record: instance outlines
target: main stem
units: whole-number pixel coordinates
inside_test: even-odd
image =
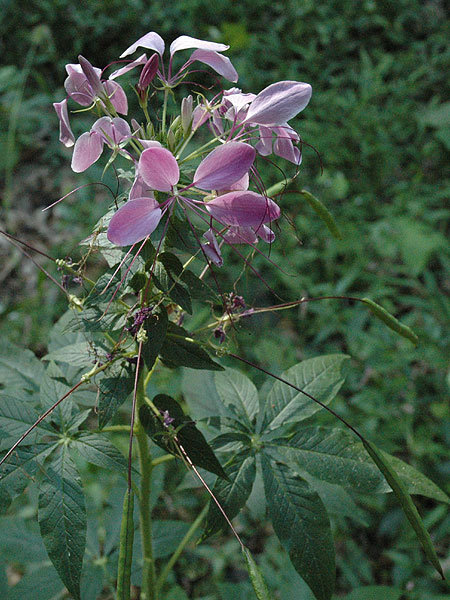
[[[140,525],[142,544],[143,561],[142,574],[142,585],[140,597],[141,600],[157,600],[156,577],[152,543],[152,524],[150,499],[152,470],[153,468],[148,439],[146,434],[139,419],[139,408],[144,404],[145,398],[144,373],[141,373],[138,384],[136,402],[136,407],[137,415],[135,432],[138,448],[139,460],[141,477],[140,490]]]

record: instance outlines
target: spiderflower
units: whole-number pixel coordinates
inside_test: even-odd
[[[192,87],[178,109],[168,106],[175,98],[175,88],[186,82],[194,64],[201,63],[229,81],[236,83],[239,75],[226,55],[227,45],[182,35],[171,43],[167,54],[165,42],[157,32],[149,32],[137,40],[122,53],[119,64],[106,79],[103,72],[80,55],[78,64],[67,64],[65,87],[68,97],[54,105],[60,124],[60,139],[66,147],[73,147],[72,168],[75,172],[85,171],[99,159],[106,146],[111,152],[107,166],[120,157],[128,162],[127,177],[132,180],[127,200],[120,206],[109,221],[107,232],[109,241],[118,246],[131,246],[144,240],[154,232],[163,218],[170,219],[176,205],[192,227],[192,221],[203,226],[201,248],[208,260],[219,267],[223,261],[221,251],[223,245],[246,244],[254,247],[260,240],[272,244],[276,236],[269,225],[280,217],[280,208],[264,191],[264,178],[259,171],[257,156],[268,156],[273,153],[298,166],[301,162],[301,138],[288,122],[307,106],[311,96],[311,85],[295,81],[282,81],[271,84],[257,94],[245,92],[236,87],[213,92],[209,98]],[[69,120],[68,101],[73,101],[88,111],[95,109],[96,119],[90,129],[75,139]],[[115,81],[126,75],[130,78],[138,68],[139,74],[133,85],[144,115],[127,121],[128,102],[124,89]],[[197,133],[206,124],[211,132],[211,136],[196,143]],[[177,61],[177,55],[190,50],[186,62]],[[132,57],[139,49],[145,51],[136,58]]]

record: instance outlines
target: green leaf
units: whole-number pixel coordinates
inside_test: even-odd
[[[0,357],[0,380],[6,391],[11,395],[11,388],[19,390],[25,390],[31,394],[38,392],[41,378],[43,376],[44,368],[42,364],[30,350],[16,346],[3,338]]]
[[[282,377],[323,403],[328,404],[337,394],[344,381],[343,369],[344,365],[349,359],[348,355],[338,354],[332,354],[309,359],[295,365],[283,373]],[[277,380],[268,395],[266,402],[263,428],[275,429],[279,426],[300,421],[307,418],[319,410],[320,406],[312,400],[300,392]]]
[[[162,252],[158,257],[155,267],[153,277],[156,287],[167,294],[171,299],[190,314],[192,314],[192,305],[190,295],[186,285],[182,280],[180,276],[183,271],[183,266],[179,259],[174,254],[167,252]]]
[[[112,366],[107,376],[100,381],[99,386],[99,391],[100,395],[98,405],[99,428],[102,428],[113,418],[117,411],[134,389],[134,370],[132,365],[124,364],[118,362]]]
[[[384,455],[368,440],[364,440],[363,443],[368,453],[385,477],[395,494],[407,518],[415,531],[428,559],[444,580],[445,578],[440,563],[429,534],[410,496],[406,490],[404,485],[392,466],[388,458]]]
[[[29,427],[35,423],[40,415],[31,407],[29,402],[20,401],[17,397],[2,395],[0,401],[0,436],[2,447],[6,449],[12,445]],[[44,433],[54,432],[54,430],[43,420],[27,438],[27,444],[31,445],[36,442],[36,438]]]
[[[67,363],[74,366],[92,369],[93,361],[95,360],[95,356],[92,343],[85,341],[72,344],[51,352],[42,358],[43,360]]]
[[[250,552],[247,548],[242,548],[242,550],[246,563],[252,585],[258,600],[272,600],[272,596],[270,594],[260,569],[254,560]]]
[[[155,558],[161,558],[167,556],[172,553],[178,548],[180,541],[185,535],[189,529],[189,524],[185,522],[173,520],[155,520],[153,523],[152,531],[154,554]]]
[[[403,324],[392,315],[385,309],[373,301],[367,298],[362,298],[362,301],[370,308],[371,312],[391,329],[400,335],[410,340],[413,344],[417,346],[419,339],[412,329]]]
[[[301,190],[300,193],[306,200],[310,206],[314,211],[324,222],[332,235],[337,239],[341,240],[342,236],[332,214],[330,212],[322,202],[306,190]]]
[[[101,467],[117,471],[122,474],[127,471],[127,460],[111,442],[103,435],[86,432],[79,435],[76,439],[71,441],[70,447],[78,451],[83,458],[88,462]]]
[[[45,477],[40,485],[38,519],[42,537],[49,556],[59,575],[69,591],[76,599],[80,600],[80,585],[82,565],[85,547],[86,535],[86,512],[82,487],[76,468],[69,455],[67,447],[63,446],[59,455],[55,457],[53,461],[46,465]]]
[[[330,600],[333,594],[335,578],[335,559],[333,542],[328,515],[319,496],[306,481],[284,464],[270,461],[263,453],[262,458],[263,477],[268,509],[275,532],[288,553],[294,567],[311,589],[318,600]]]
[[[150,317],[145,320],[144,325],[148,340],[142,347],[142,355],[148,370],[151,370],[156,360],[164,342],[166,335],[168,325],[167,310],[163,307],[162,309],[153,313]]]
[[[182,393],[188,404],[190,413],[194,419],[203,419],[213,416],[229,414],[229,411],[224,406],[217,392],[215,382],[215,373],[210,371],[198,371],[190,369],[183,369],[182,382]]]
[[[187,286],[189,290],[190,296],[194,299],[202,301],[214,301],[217,299],[217,295],[213,289],[191,271],[186,269],[181,274],[180,278]]]
[[[71,388],[67,383],[61,370],[55,363],[51,361],[48,366],[42,379],[40,389],[40,397],[43,408],[49,408],[62,397],[68,393]],[[57,421],[60,425],[64,426],[71,417],[73,408],[73,402],[69,396],[50,414],[49,418]]]
[[[8,593],[7,600],[22,600],[31,598],[34,600],[51,600],[61,597],[64,590],[64,586],[54,568],[50,565],[42,565],[37,569],[35,569],[25,574],[18,583],[9,589]]]
[[[348,595],[341,600],[399,600],[403,593],[403,591],[399,588],[381,585],[375,585],[373,586],[366,586],[355,589]]]
[[[352,434],[342,429],[319,427],[308,427],[300,429],[291,439],[281,439],[265,442],[266,446],[272,448],[281,454],[296,467],[318,479],[350,488],[365,493],[384,493],[392,491],[390,487],[376,466],[368,455],[362,443]],[[410,493],[419,494],[445,502],[450,502],[450,500],[442,490],[424,475],[406,463],[394,457],[382,453],[392,464]]]
[[[48,562],[48,556],[46,551],[37,525],[34,521],[31,523],[24,520],[19,520],[15,514],[14,516],[2,517],[0,520],[0,555],[5,561],[17,563],[23,566],[30,563],[39,563]]]
[[[169,396],[160,393],[153,400],[153,404],[157,407],[161,414],[166,413],[173,421],[166,427],[162,422],[147,405],[140,407],[139,417],[146,432],[156,444],[176,456],[180,456],[175,444],[175,437],[194,465],[205,469],[221,477],[227,477],[213,451],[202,434],[189,416],[185,415],[177,402]]]
[[[41,443],[30,446],[19,446],[11,455],[0,467],[0,513],[4,513],[7,509],[13,498],[20,494],[30,484],[34,482],[34,475],[38,469],[41,463],[50,453],[55,447],[55,443]]]
[[[171,215],[169,225],[164,240],[164,248],[171,247],[191,254],[196,253],[199,249],[199,244],[198,240],[201,236],[201,232],[196,235],[193,233],[192,229],[186,219],[182,219],[174,215]]]
[[[256,472],[256,466],[255,457],[249,454],[248,449],[245,450],[233,456],[232,460],[226,465],[227,480],[222,479],[217,481],[212,491],[227,516],[230,520],[234,518],[245,504],[251,492],[255,478]],[[226,530],[228,525],[221,512],[218,508],[215,502],[211,499],[202,537],[204,539],[222,530]]]
[[[259,406],[257,389],[249,378],[236,370],[227,368],[225,371],[215,374],[215,381],[217,392],[225,406],[231,409],[236,416],[245,421],[247,425],[251,426],[254,418],[258,411]]]
[[[209,355],[195,340],[190,337],[187,331],[170,323],[166,339],[164,341],[160,354],[161,358],[167,366],[171,367],[184,366],[196,369],[223,370],[222,366],[212,360]]]

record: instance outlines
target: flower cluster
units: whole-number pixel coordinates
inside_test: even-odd
[[[311,85],[302,82],[282,81],[269,85],[257,95],[243,92],[235,87],[220,92],[209,100],[202,94],[198,94],[195,108],[192,95],[183,98],[178,115],[167,125],[167,106],[175,88],[184,81],[192,64],[197,61],[209,66],[218,74],[233,83],[237,83],[238,75],[229,59],[222,54],[229,46],[181,35],[171,44],[168,64],[164,63],[164,41],[156,32],[150,32],[135,42],[121,56],[121,60],[133,54],[139,47],[153,52],[149,58],[145,53],[134,60],[126,59],[125,64],[104,78],[104,73],[80,55],[78,64],[66,65],[68,75],[64,85],[69,97],[54,105],[60,122],[60,141],[68,147],[73,146],[72,169],[76,172],[83,172],[98,160],[106,146],[112,151],[110,163],[120,154],[132,163],[135,175],[127,200],[111,218],[107,234],[110,241],[117,246],[130,246],[149,237],[166,214],[169,220],[177,204],[190,224],[192,217],[205,224],[204,241],[201,246],[206,257],[216,265],[222,265],[221,243],[255,245],[259,239],[271,243],[275,236],[268,224],[280,217],[280,207],[266,194],[255,164],[256,155],[267,156],[273,153],[299,166],[301,159],[300,137],[287,122],[305,108],[311,96]],[[135,90],[145,118],[143,122],[133,119],[127,122],[128,102],[124,90],[116,80],[135,68],[142,68]],[[68,112],[68,98],[84,107],[89,107],[102,116],[76,140],[71,130]],[[188,146],[202,125],[208,125],[212,138],[186,155]],[[174,65],[175,53],[189,49],[193,50],[187,61],[175,72]],[[162,114],[154,99],[158,91],[163,92]],[[154,111],[154,119],[150,118],[149,109]],[[257,191],[249,189],[251,181]]]

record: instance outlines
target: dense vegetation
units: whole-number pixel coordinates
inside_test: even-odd
[[[66,255],[68,245],[88,234],[104,208],[106,195],[100,188],[86,187],[49,213],[40,210],[80,184],[68,168],[68,153],[58,144],[57,122],[51,103],[63,97],[64,66],[82,53],[96,65],[108,64],[133,40],[153,28],[169,41],[182,33],[231,44],[230,55],[240,74],[240,88],[257,92],[273,81],[289,79],[312,83],[313,99],[295,125],[306,145],[298,184],[318,196],[334,214],[344,238],[334,241],[294,187],[282,197],[282,208],[290,218],[283,221],[269,256],[278,268],[256,256],[253,265],[283,300],[332,295],[370,296],[415,329],[421,340],[417,350],[370,318],[363,306],[329,300],[307,303],[296,309],[251,318],[237,337],[241,354],[278,374],[299,360],[326,353],[343,352],[352,356],[350,373],[335,406],[374,442],[418,468],[449,493],[448,445],[450,438],[446,357],[449,353],[449,303],[448,207],[450,131],[448,17],[443,2],[419,0],[318,2],[307,0],[237,2],[193,0],[173,3],[136,0],[80,3],[40,0],[19,11],[15,2],[2,1],[0,32],[0,171],[3,181],[3,220],[9,232],[55,256]],[[395,501],[389,496],[362,499],[363,508],[355,512],[351,498],[337,502],[334,528],[338,543],[338,597],[360,586],[393,586],[373,598],[444,599],[446,586],[433,577]],[[20,252],[2,240],[1,336],[41,354],[46,352],[48,328],[66,309],[58,291]],[[247,593],[248,585],[234,556],[233,541],[192,547],[177,567],[177,581],[192,598],[237,598]],[[254,554],[266,549],[264,570],[280,598],[309,598],[268,529],[256,498],[238,524]],[[274,295],[237,261],[221,283],[227,290],[235,288],[251,306],[274,304]],[[23,554],[3,527],[0,536],[0,559],[15,563],[8,573],[13,583],[46,561],[41,548]],[[163,520],[195,514],[201,504],[199,495],[175,491],[174,474],[168,466],[161,487],[166,509],[158,516]],[[418,502],[444,565],[448,564],[450,517],[446,508],[420,498]],[[123,496],[114,492],[117,480],[84,465],[83,484],[91,489],[96,511],[107,505],[112,514]],[[28,518],[35,513],[36,498],[25,494],[5,519],[18,539],[26,535],[11,515]],[[182,396],[181,376],[167,381],[156,378],[156,390]],[[99,181],[103,166],[94,166],[84,181]],[[27,530],[30,548],[37,542],[32,529]],[[369,599],[368,590],[347,597]],[[247,372],[257,384],[262,381],[258,373]],[[114,186],[114,178],[107,173],[105,181]]]

